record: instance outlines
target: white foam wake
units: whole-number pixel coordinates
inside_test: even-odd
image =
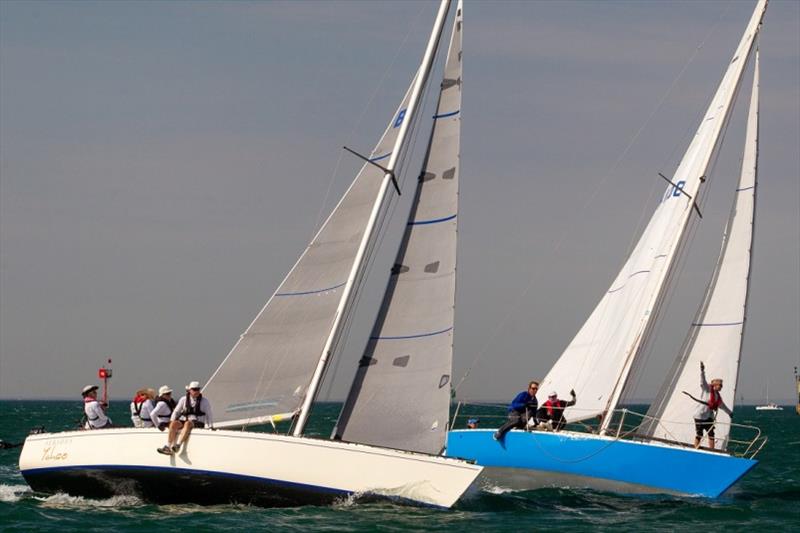
[[[0,502],[12,503],[20,500],[25,493],[30,492],[28,485],[10,485],[0,484]]]
[[[47,497],[36,497],[37,500],[41,501],[43,507],[54,508],[79,508],[83,509],[90,508],[118,508],[133,507],[142,505],[142,501],[135,496],[129,495],[118,495],[103,499],[97,499],[85,498],[81,496],[73,496],[63,493],[57,493]]]

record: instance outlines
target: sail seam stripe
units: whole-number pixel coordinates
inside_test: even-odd
[[[692,323],[692,326],[731,326],[740,325],[744,324],[744,321],[738,321],[740,322],[718,323]]]
[[[635,272],[628,277],[628,280],[635,276],[639,274],[652,272],[649,270],[642,270]],[[612,289],[607,292],[610,293],[616,292],[622,289],[627,285],[623,284],[622,286],[616,289]]]
[[[736,189],[736,192],[740,192],[750,190],[755,188],[755,186],[756,185],[752,186]]]
[[[388,153],[377,157],[371,158],[369,160],[370,162],[374,162],[382,160],[387,158],[391,156],[392,152],[390,152]]]
[[[421,334],[402,336],[373,336],[369,338],[372,340],[400,340],[417,338],[433,336],[451,331],[454,327],[450,327],[439,331]]]
[[[453,215],[446,217],[435,219],[416,221],[410,221],[406,224],[409,226],[416,225],[422,225],[433,224],[448,221],[456,218],[457,214],[453,214]]]
[[[294,292],[276,293],[275,296],[295,296],[313,294],[329,291],[344,286],[346,282],[334,286],[317,290],[308,291]]]
[[[460,109],[449,113],[439,114],[433,115],[433,119],[447,118],[448,117],[454,116],[460,113]]]

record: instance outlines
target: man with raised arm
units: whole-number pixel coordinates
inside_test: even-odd
[[[709,448],[714,449],[715,445],[715,436],[714,427],[717,410],[721,409],[732,417],[732,411],[723,401],[720,392],[723,386],[723,380],[719,378],[712,379],[710,384],[707,382],[704,363],[700,361],[700,376],[701,394],[699,399],[684,391],[684,393],[698,403],[694,416],[696,435],[694,445],[695,449],[699,449],[704,431],[708,436]]]

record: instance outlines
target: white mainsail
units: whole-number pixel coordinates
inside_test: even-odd
[[[455,296],[456,254],[461,96],[462,4],[458,2],[434,124],[403,239],[385,292],[384,300],[333,437],[343,440],[438,454],[444,446],[449,414]]]
[[[757,190],[759,110],[759,56],[756,50],[753,82],[741,172],[731,213],[726,227],[719,259],[702,304],[669,380],[650,408],[648,415],[656,418],[649,430],[649,434],[657,438],[689,443],[694,441],[695,432],[692,418],[697,406],[696,402],[682,392],[686,391],[696,397],[700,397],[700,363],[704,362],[708,379],[721,378],[725,382],[721,394],[724,403],[732,409],[734,405],[747,308]],[[717,414],[716,440],[718,449],[726,449],[730,428],[730,416],[720,409]]]
[[[567,410],[566,416],[573,421],[602,416],[604,429],[612,418],[604,416],[616,407],[624,390],[635,359],[643,350],[661,306],[667,281],[674,266],[715,148],[726,123],[767,4],[767,0],[759,0],[738,47],[693,139],[675,173],[654,214],[624,266],[591,315],[542,382],[542,390],[556,390],[562,397],[573,387],[578,395],[577,404]]]
[[[383,177],[381,169],[367,163],[361,169],[345,194],[278,288],[209,380],[203,392],[219,406],[215,413],[218,425],[244,425],[273,415],[277,421],[281,416],[289,416],[299,408],[307,390],[313,372],[332,327],[334,316]],[[410,88],[370,157],[378,163],[388,159],[404,117],[410,95]]]
[[[282,283],[209,380],[203,392],[223,407],[215,418],[217,427],[230,427],[277,420],[299,414],[294,430],[296,435],[302,432],[328,360],[335,348],[351,303],[354,286],[359,282],[374,228],[396,168],[430,70],[449,6],[449,0],[443,0],[420,68],[399,108],[370,157],[371,163],[365,164],[343,197]]]

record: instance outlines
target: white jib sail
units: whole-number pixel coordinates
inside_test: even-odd
[[[449,413],[455,292],[461,90],[462,4],[458,3],[432,132],[403,239],[390,277],[381,308],[334,435],[344,440],[436,454],[440,452],[444,444]]]
[[[683,393],[684,390],[698,399],[701,395],[700,361],[705,364],[708,382],[715,378],[722,378],[724,383],[721,395],[725,405],[732,409],[734,405],[747,307],[752,252],[757,189],[758,140],[759,122],[759,58],[756,50],[753,82],[741,172],[730,217],[726,227],[719,259],[702,304],[671,377],[651,407],[648,414],[658,419],[649,430],[653,437],[693,444],[695,434],[693,415],[698,406],[697,402]],[[716,448],[725,450],[729,435],[729,416],[721,408],[717,413]]]
[[[766,7],[766,0],[759,0],[735,53],[694,137],[672,179],[677,186],[669,186],[631,255],[591,315],[542,382],[542,390],[555,390],[563,398],[573,387],[577,393],[577,404],[567,409],[566,418],[574,421],[603,416],[617,406],[636,356],[642,351],[662,302],[665,285],[674,263],[714,150],[727,119]],[[603,427],[609,422],[612,417],[605,417]]]

